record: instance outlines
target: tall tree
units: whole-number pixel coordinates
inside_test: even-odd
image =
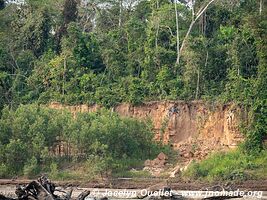
[[[195,1],[192,1],[191,12],[192,10],[192,17],[190,25],[185,36],[181,45],[180,50],[179,56],[181,56],[182,53],[185,45],[186,45],[187,41],[188,38],[191,32],[193,27],[197,21],[203,14],[208,8],[215,0],[209,0],[207,3],[200,7],[200,8],[195,14],[195,7],[194,9],[195,3]]]
[[[176,64],[178,64],[179,66],[180,62],[180,41],[179,26],[179,19],[178,14],[179,16],[177,8],[177,4],[178,3],[174,2],[175,9],[176,25],[176,35],[177,43],[176,41],[177,45],[176,43],[177,47],[176,46],[177,50],[177,55]]]
[[[4,9],[5,7],[5,0],[0,0],[0,10]]]
[[[65,0],[64,2],[62,14],[63,16],[63,20],[62,24],[56,34],[56,49],[58,53],[61,49],[60,44],[61,46],[61,40],[64,35],[66,35],[67,31],[68,24],[71,22],[72,22],[76,21],[78,14],[78,10],[77,6],[78,4],[77,0]]]

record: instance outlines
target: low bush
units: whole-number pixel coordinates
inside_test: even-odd
[[[60,169],[64,169],[64,165],[69,165],[73,162],[87,162],[88,170],[84,169],[88,176],[108,175],[113,170],[118,171],[128,169],[135,165],[131,161],[142,163],[145,159],[153,158],[160,152],[171,152],[169,148],[154,141],[154,136],[151,123],[130,118],[120,117],[118,114],[105,109],[92,113],[77,113],[74,118],[70,112],[63,110],[55,110],[36,105],[21,105],[15,110],[4,108],[2,117],[0,120],[0,128],[1,132],[0,137],[1,145],[0,154],[0,161],[3,165],[0,170],[0,177],[19,175],[23,175],[30,177],[37,175],[40,171],[49,172],[50,170],[51,177],[58,177],[60,174]],[[78,154],[58,155],[54,154],[52,150],[59,140],[70,145],[73,150],[77,150]],[[68,177],[63,174],[61,178]]]
[[[256,155],[250,155],[245,153],[238,149],[239,150],[235,150],[228,152],[221,152],[215,153],[208,157],[207,159],[200,162],[193,162],[186,171],[182,174],[183,178],[197,179],[210,181],[233,180],[241,180],[263,178],[267,178],[267,150],[265,150],[260,153]]]

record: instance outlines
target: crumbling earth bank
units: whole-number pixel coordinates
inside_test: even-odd
[[[192,147],[194,151],[201,147],[205,148],[195,156],[200,157],[205,154],[209,150],[218,149],[218,147],[235,148],[240,141],[242,141],[242,137],[238,129],[239,123],[241,119],[246,117],[246,115],[238,106],[232,105],[213,105],[205,103],[201,101],[184,102],[184,101],[158,101],[141,104],[143,105],[135,106],[128,104],[121,104],[111,109],[123,116],[131,117],[143,120],[150,119],[154,125],[155,139],[157,140],[161,140],[165,143],[171,143],[174,148],[184,151],[185,157],[190,157],[188,150],[188,145]],[[48,107],[55,109],[62,109],[64,108],[70,110],[74,115],[78,112],[93,112],[101,108],[97,105],[88,105],[66,106],[56,103],[51,103]]]
[[[246,114],[240,107],[233,104],[223,105],[210,104],[200,101],[193,101],[189,102],[181,101],[155,101],[136,106],[128,104],[121,104],[113,108],[112,110],[122,116],[145,120],[149,119],[153,124],[155,135],[155,140],[162,141],[167,144],[171,144],[173,148],[179,152],[179,164],[172,169],[170,173],[170,177],[174,177],[179,173],[187,168],[192,160],[203,160],[209,153],[216,151],[227,150],[230,148],[235,148],[243,139],[243,138],[238,129],[240,121],[246,120]],[[86,105],[68,106],[57,103],[51,103],[48,107],[55,109],[67,109],[71,111],[74,116],[79,112],[94,112],[101,108],[97,105]],[[153,175],[157,176],[165,169],[169,159],[161,159],[155,158],[155,160],[145,162],[145,170],[150,171]],[[58,149],[64,150],[64,141],[60,145],[63,147]],[[59,152],[59,154],[64,154],[64,152]]]

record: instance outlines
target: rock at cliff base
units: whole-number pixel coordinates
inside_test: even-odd
[[[168,156],[166,155],[162,152],[153,160],[146,160],[144,164],[144,170],[149,171],[152,175],[156,176],[160,175],[160,174],[164,169],[166,165],[168,162]]]
[[[162,152],[156,157],[160,160],[168,160],[168,156]]]

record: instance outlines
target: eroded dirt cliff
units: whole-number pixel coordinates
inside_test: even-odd
[[[133,106],[129,104],[121,104],[112,109],[123,116],[132,117],[144,120],[150,119],[154,125],[155,137],[156,140],[161,140],[165,143],[169,143],[176,149],[183,151],[182,145],[183,146],[188,143],[192,145],[192,149],[203,148],[207,145],[207,148],[216,147],[234,148],[243,139],[238,129],[239,124],[242,114],[241,110],[237,106],[231,105],[213,105],[198,101],[189,102],[179,101],[162,101],[160,102],[150,102],[137,106]],[[85,105],[69,106],[65,106],[58,103],[51,103],[48,107],[56,109],[61,109],[65,108],[70,110],[74,114],[78,112],[93,112],[100,108],[96,105],[91,106]]]
[[[170,177],[174,177],[189,166],[192,160],[201,160],[214,151],[228,150],[230,148],[235,148],[243,139],[238,128],[240,120],[244,117],[244,114],[239,107],[232,105],[214,105],[208,104],[198,101],[191,102],[175,101],[166,101],[164,102],[152,102],[137,106],[132,106],[128,104],[124,104],[117,106],[114,110],[124,116],[133,117],[140,119],[150,118],[153,122],[155,133],[155,137],[157,140],[161,140],[165,143],[170,143],[173,147],[175,149],[179,151],[179,161],[175,167],[169,170],[170,174]],[[154,176],[159,176],[162,171],[164,171],[164,167],[153,167],[145,166]]]
[[[168,170],[171,177],[173,177],[181,171],[185,170],[192,160],[201,160],[214,151],[226,150],[237,147],[237,146],[243,139],[238,127],[239,127],[240,121],[247,117],[245,114],[239,107],[232,104],[226,105],[218,105],[205,103],[201,101],[183,102],[185,101],[162,101],[158,102],[151,102],[136,106],[128,104],[120,104],[111,110],[118,113],[122,116],[136,118],[142,120],[149,120],[153,123],[155,135],[155,139],[163,141],[166,144],[170,144],[173,148],[179,152],[179,161],[177,165]],[[97,105],[86,105],[68,106],[57,103],[51,103],[48,107],[55,109],[67,109],[71,111],[74,116],[79,112],[95,112],[101,107]],[[164,166],[156,167],[152,167],[144,165],[153,175],[158,176],[165,168]],[[56,146],[58,150],[57,154],[64,155],[69,149],[64,147],[66,146],[63,141]]]

